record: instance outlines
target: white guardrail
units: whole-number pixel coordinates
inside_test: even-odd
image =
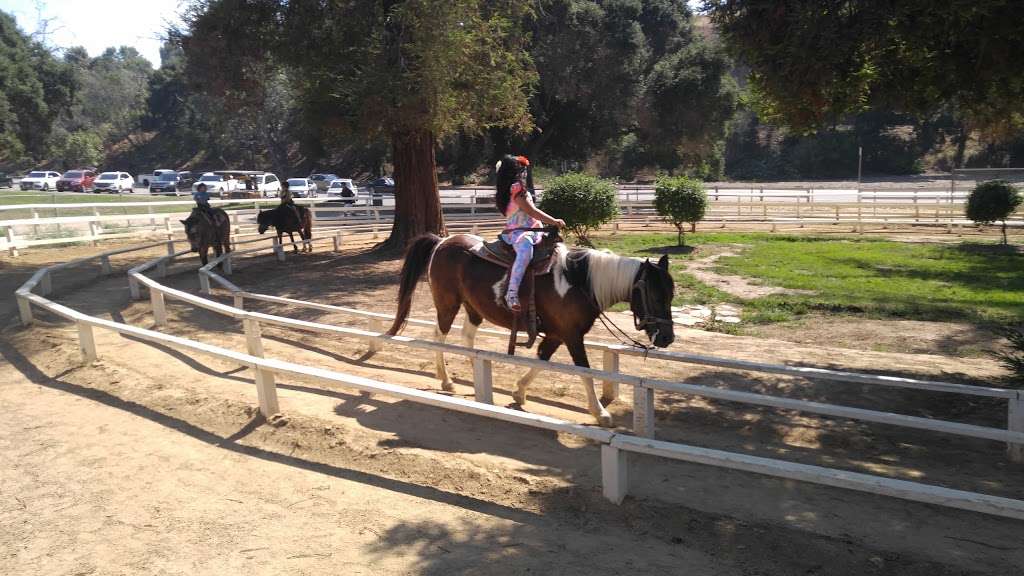
[[[869,225],[945,226],[949,232],[953,227],[976,226],[962,214],[965,195],[934,190],[877,191],[751,188],[715,188],[708,191],[710,203],[702,224],[770,224],[774,232],[776,225],[851,225],[854,231],[861,232]],[[14,210],[29,211],[32,217],[0,220],[0,248],[13,256],[26,247],[90,241],[95,244],[104,239],[163,237],[171,239],[178,220],[187,216],[192,201],[170,201],[63,204],[36,204],[0,206],[0,214]],[[352,223],[358,221],[373,228],[375,234],[389,226],[394,206],[351,205],[331,204],[318,199],[296,199],[297,203],[310,205],[315,219],[323,223]],[[442,190],[442,208],[449,220],[497,217],[491,189]],[[640,223],[647,227],[661,222],[653,207],[653,189],[623,187],[620,191],[620,217],[611,224],[614,230]],[[235,228],[251,223],[260,207],[279,203],[277,198],[260,199],[212,200],[211,205],[253,205],[252,209],[229,210]],[[91,215],[40,217],[47,210],[93,211]],[[1023,207],[1007,221],[1008,227],[1024,226]],[[158,213],[153,209],[180,205],[182,212]],[[141,213],[101,214],[102,210],[147,210]]]
[[[872,384],[1008,399],[1009,415],[1007,430],[719,389],[618,373],[618,356],[644,353],[619,345],[588,342],[589,347],[603,350],[606,370],[597,370],[402,336],[388,336],[378,332],[390,315],[353,311],[374,323],[374,332],[243,310],[241,306],[245,298],[290,304],[298,301],[244,292],[212,271],[218,263],[268,250],[282,257],[285,247],[268,238],[238,242],[242,244],[271,240],[270,246],[228,253],[204,266],[199,273],[232,290],[237,308],[162,285],[143,273],[152,269],[165,275],[167,266],[188,253],[174,250],[175,240],[116,250],[40,269],[15,292],[23,325],[33,322],[32,305],[44,309],[76,323],[83,360],[93,362],[98,354],[92,329],[100,328],[234,362],[254,370],[260,411],[266,415],[278,412],[275,375],[300,376],[467,413],[574,434],[601,443],[602,475],[605,496],[618,503],[627,494],[627,453],[634,452],[800,480],[1009,517],[1024,519],[1024,501],[852,472],[671,443],[646,437],[653,434],[653,394],[657,391],[683,393],[724,400],[796,410],[1008,442],[1013,457],[1019,457],[1024,444],[1024,399],[1018,391],[750,362],[661,351],[647,353],[650,358],[853,383]],[[110,272],[110,257],[167,244],[168,254],[140,265],[128,271],[135,298],[139,296],[139,285],[148,288],[157,326],[166,324],[166,296],[242,321],[246,338],[247,354],[83,314],[45,298],[52,290],[52,272],[99,261],[105,274]],[[465,356],[474,363],[475,401],[464,400],[332,371],[264,358],[260,325],[272,325],[368,340],[375,351],[388,344]],[[490,405],[493,362],[529,367],[634,386],[634,425],[639,437]],[[330,242],[339,249],[343,230],[334,229],[329,236],[314,239],[314,243]],[[339,312],[347,309],[305,302],[304,306]],[[423,326],[433,323],[412,321]]]

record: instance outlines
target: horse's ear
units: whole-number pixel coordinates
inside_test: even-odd
[[[665,254],[658,260],[658,266],[665,271],[669,271],[669,259],[667,254]]]
[[[180,220],[180,223],[184,224],[182,225],[187,225],[187,220]]]

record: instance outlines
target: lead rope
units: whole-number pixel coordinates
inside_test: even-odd
[[[644,350],[644,358],[646,359],[648,354],[654,347],[640,342],[627,333],[619,327],[602,311],[599,316],[599,318],[604,326],[620,343],[628,346],[632,346],[640,348]],[[615,328],[619,334],[612,330],[609,324]]]

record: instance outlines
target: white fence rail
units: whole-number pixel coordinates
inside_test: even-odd
[[[489,405],[490,382],[477,382],[477,403],[325,370],[263,358],[260,324],[327,332],[361,339],[467,356],[473,360],[475,379],[490,379],[492,362],[500,362],[625,383],[644,393],[665,390],[741,402],[795,409],[1009,442],[1024,446],[1024,433],[795,400],[690,385],[558,364],[400,336],[392,337],[372,332],[247,311],[166,287],[141,273],[167,264],[185,253],[174,251],[174,240],[167,242],[169,254],[132,269],[130,276],[149,290],[153,302],[161,302],[153,311],[167,320],[162,298],[169,296],[243,321],[248,353],[236,352],[194,341],[85,315],[33,293],[37,287],[46,294],[52,290],[52,271],[95,261],[107,262],[103,272],[109,272],[109,257],[164,244],[112,251],[37,271],[16,293],[22,322],[31,324],[33,304],[76,323],[83,360],[90,362],[99,357],[92,329],[101,328],[235,362],[254,371],[260,407],[264,415],[278,411],[275,375],[290,375],[337,383],[376,394],[382,394],[468,413],[574,434],[602,443],[602,476],[605,496],[618,503],[628,492],[627,453],[633,452],[731,468],[1016,518],[1024,520],[1024,501],[1016,500],[863,474],[700,448],[628,435]],[[979,395],[1011,399],[1010,427],[1024,428],[1024,411],[1020,410],[1021,397],[1009,398],[1006,390],[982,388]],[[880,377],[823,371],[816,377],[857,382]],[[961,392],[959,385],[926,382],[924,389]],[[909,379],[893,379],[887,385],[918,387]],[[734,360],[694,357],[689,359],[732,365]],[[771,366],[744,362],[734,367],[745,370]],[[774,370],[786,374],[792,367],[775,366]],[[335,236],[319,240],[335,242]],[[221,260],[233,259],[227,254]]]

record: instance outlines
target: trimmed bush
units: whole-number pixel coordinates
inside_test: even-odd
[[[619,214],[616,186],[610,181],[579,173],[568,173],[553,179],[545,189],[539,203],[540,209],[557,218],[563,219],[566,223],[566,227],[576,236],[580,243],[590,246],[589,233],[601,225],[611,221]]]
[[[1007,244],[1006,225],[1006,220],[1021,204],[1024,200],[1015,187],[1008,182],[1001,180],[994,180],[978,184],[971,193],[968,198],[966,206],[966,216],[976,223],[988,225],[998,221],[1002,221],[1003,244]]]
[[[673,224],[677,230],[677,242],[679,246],[684,245],[683,224],[690,223],[691,232],[695,231],[696,223],[705,217],[708,200],[702,181],[685,177],[664,177],[657,180],[655,188],[655,209],[663,219]]]

